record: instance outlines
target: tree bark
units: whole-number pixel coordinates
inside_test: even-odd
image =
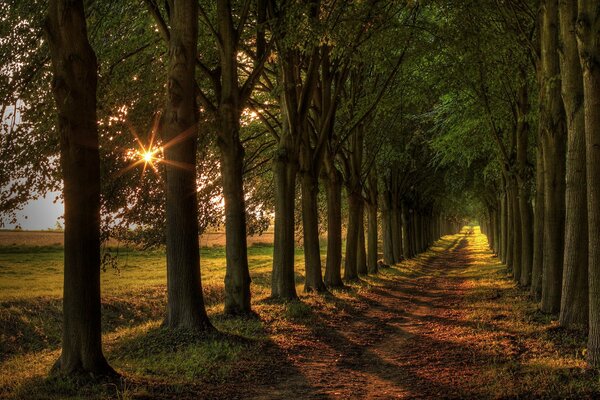
[[[542,73],[540,122],[542,126],[542,141],[544,160],[545,186],[544,207],[544,265],[542,277],[542,288],[541,311],[548,313],[558,313],[560,309],[560,303],[562,283],[562,270],[564,243],[565,189],[565,166],[566,136],[564,110],[560,92],[560,72],[558,56],[558,0],[545,0],[542,7],[541,46],[541,69]]]
[[[274,157],[275,196],[274,250],[271,289],[271,296],[278,299],[289,300],[297,299],[295,284],[294,261],[295,241],[294,243],[295,226],[294,215],[296,180],[298,165],[292,136],[284,131],[281,137],[277,153]]]
[[[516,177],[511,177],[511,183],[510,192],[512,209],[513,223],[512,222],[513,230],[513,269],[513,277],[516,282],[520,282],[521,274],[522,239],[521,222],[521,214],[519,205],[519,201],[517,193],[517,186]]]
[[[402,250],[404,259],[408,260],[411,256],[409,236],[408,225],[408,208],[404,201],[401,204],[401,211],[402,233],[403,239],[402,246],[403,244]]]
[[[361,198],[359,206],[358,234],[357,262],[357,273],[364,275],[368,274],[367,262],[366,245],[364,223],[364,213],[365,205],[364,199]]]
[[[251,298],[250,285],[251,281],[248,267],[245,195],[243,183],[244,165],[244,150],[239,136],[241,109],[244,105],[238,75],[238,48],[239,38],[234,26],[231,3],[227,1],[217,1],[218,40],[220,52],[220,83],[217,108],[214,112],[219,125],[218,136],[218,144],[221,155],[221,171],[225,209],[226,263],[225,286],[225,313],[232,315],[251,313]]]
[[[348,196],[348,220],[345,257],[344,264],[344,278],[346,281],[350,281],[358,279],[357,263],[359,239],[359,227],[358,229],[360,208],[361,194],[349,191]]]
[[[566,166],[566,193],[565,242],[563,266],[563,279],[559,322],[562,327],[587,327],[588,313],[588,253],[586,183],[585,126],[583,96],[583,83],[576,36],[577,2],[559,1],[560,30],[562,46],[560,56],[562,83],[562,97],[567,118],[568,140]]]
[[[341,276],[342,246],[342,227],[341,204],[341,196],[342,186],[340,173],[331,163],[328,167],[326,163],[327,173],[326,183],[327,197],[327,255],[324,284],[328,287],[343,287],[344,285]]]
[[[578,46],[583,74],[586,144],[586,163],[588,230],[589,245],[588,264],[589,290],[589,329],[587,355],[591,365],[600,367],[600,236],[599,232],[600,222],[600,43],[598,39],[600,30],[600,14],[598,10],[598,4],[596,0],[578,0],[579,7],[577,25]]]
[[[378,242],[377,203],[371,202],[367,204],[368,218],[368,253],[367,251],[368,258],[367,263],[368,269],[368,273],[372,274],[376,274],[378,271],[378,267],[377,263],[378,259]],[[375,199],[376,201],[376,194]]]
[[[393,237],[393,233],[392,229],[393,225],[392,221],[391,200],[391,193],[387,190],[383,192],[382,228],[383,236],[383,260],[386,265],[394,265]]]
[[[541,131],[539,134],[536,158],[536,187],[534,217],[534,235],[532,273],[530,293],[538,302],[541,298],[543,266],[543,251],[544,243],[543,239],[544,227],[544,195],[545,191],[544,186],[544,176],[543,151],[541,143]]]
[[[302,212],[304,245],[305,271],[306,276],[304,290],[306,292],[325,292],[326,288],[322,278],[322,274],[319,239],[318,214],[318,206],[317,202],[318,188],[318,180],[308,171],[302,173]]]
[[[248,265],[247,252],[246,214],[243,184],[243,147],[238,143],[221,147],[221,170],[225,208],[226,252],[225,297],[225,313],[232,315],[251,313],[250,277]]]
[[[52,90],[58,113],[57,130],[60,136],[60,159],[63,181],[64,216],[65,223],[64,242],[63,328],[61,354],[53,369],[54,373],[69,375],[91,374],[96,375],[117,375],[109,365],[102,353],[101,327],[100,260],[100,166],[96,109],[97,103],[97,63],[96,56],[88,41],[83,2],[75,0],[50,0],[46,22],[46,31],[50,50],[52,74]]]
[[[530,132],[530,126],[528,121],[530,108],[528,91],[527,87],[526,76],[522,76],[524,81],[519,91],[517,141],[517,172],[518,198],[520,215],[521,247],[521,271],[519,283],[522,287],[527,287],[531,284],[531,279],[533,256],[533,225],[532,210],[530,200],[530,175],[528,172],[528,149],[529,145],[528,140]]]
[[[167,92],[167,101],[161,123],[163,140],[165,144],[166,181],[167,291],[168,296],[166,325],[171,328],[184,328],[200,330],[208,330],[212,329],[205,310],[201,285],[197,197],[196,182],[197,126],[198,119],[195,92],[195,71],[197,51],[197,3],[192,0],[177,0],[171,12],[171,32],[169,46],[169,62]]]

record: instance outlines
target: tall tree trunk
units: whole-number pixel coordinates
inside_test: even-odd
[[[251,313],[250,278],[248,264],[247,247],[246,215],[243,182],[243,148],[239,142],[239,126],[236,120],[231,119],[228,123],[222,122],[221,132],[230,132],[219,141],[221,154],[221,172],[225,210],[226,248],[225,302],[225,313],[232,315]],[[230,143],[225,142],[226,139],[233,139]],[[231,132],[225,126],[237,132]]]
[[[358,279],[357,263],[359,239],[359,228],[358,230],[360,208],[361,194],[348,190],[348,219],[346,245],[344,268],[344,279],[349,281]]]
[[[396,196],[394,196],[391,207],[391,216],[390,220],[392,227],[392,243],[394,265],[402,261],[402,241],[401,220],[400,211],[397,205]]]
[[[533,257],[533,224],[532,211],[530,201],[530,175],[528,172],[528,154],[530,127],[528,120],[530,108],[526,75],[523,71],[523,83],[519,90],[518,112],[517,145],[517,173],[516,177],[518,188],[518,196],[521,228],[521,271],[519,284],[524,287],[528,287],[531,282],[531,276]]]
[[[577,3],[561,1],[559,5],[559,12],[562,50],[560,54],[562,85],[562,96],[567,118],[568,137],[566,175],[566,195],[565,242],[563,268],[563,279],[559,323],[565,327],[587,326],[588,314],[588,247],[586,185],[585,126],[583,98],[583,83],[576,36]]]
[[[358,236],[357,261],[357,272],[360,274],[368,274],[367,262],[366,247],[365,233],[364,224],[364,199],[361,199],[359,206]]]
[[[588,264],[589,284],[589,320],[588,359],[593,366],[600,367],[600,236],[599,232],[600,220],[600,43],[598,39],[600,30],[600,14],[598,10],[598,2],[594,0],[579,0],[578,29],[577,33],[579,50],[583,72],[585,113],[586,148],[586,158],[588,230],[589,246]]]
[[[503,263],[506,263],[507,235],[506,210],[506,193],[502,188],[500,196],[500,214],[501,236],[500,234],[501,240],[501,247],[499,255],[500,259]]]
[[[292,136],[287,132],[282,133],[277,153],[274,158],[275,192],[274,252],[273,257],[273,265],[271,287],[271,297],[286,300],[297,299],[295,284],[294,262],[295,238],[295,228],[294,215],[296,180],[298,165]]]
[[[535,199],[534,222],[534,245],[530,294],[537,300],[541,299],[543,266],[543,252],[544,242],[543,238],[544,228],[544,196],[545,192],[544,185],[544,178],[543,149],[541,143],[541,133],[540,131],[538,142],[536,158],[536,190]]]
[[[511,177],[511,186],[510,191],[512,208],[513,224],[513,277],[516,282],[520,282],[521,274],[522,239],[521,222],[520,218],[521,214],[519,204],[517,185],[515,177]]]
[[[391,200],[391,193],[387,190],[383,192],[382,228],[383,236],[383,262],[387,265],[394,265],[393,237],[393,233],[392,229],[393,225],[392,221]]]
[[[326,164],[327,172],[326,184],[327,196],[327,255],[324,284],[328,287],[343,287],[344,285],[341,276],[342,245],[342,225],[341,204],[342,188],[341,177],[339,172],[332,163]]]
[[[376,274],[378,271],[378,267],[377,263],[378,259],[378,235],[377,228],[378,230],[377,217],[377,204],[372,201],[367,205],[368,215],[368,247],[367,258],[368,272],[371,274]],[[376,202],[376,194],[374,197]]]
[[[544,247],[543,251],[544,265],[542,277],[542,290],[541,311],[549,313],[558,313],[560,308],[564,238],[565,198],[565,156],[566,136],[564,110],[560,92],[560,72],[558,56],[558,0],[544,0],[542,6],[542,22],[540,31],[541,43],[541,74],[540,123],[542,127],[542,139],[545,180],[544,185],[545,191],[544,202]]]
[[[115,371],[109,366],[102,352],[101,331],[100,264],[100,167],[96,110],[97,62],[95,54],[88,41],[83,2],[75,0],[50,0],[46,22],[46,30],[50,50],[52,73],[52,89],[58,112],[57,130],[60,136],[60,161],[62,170],[65,229],[64,234],[64,268],[62,352],[52,372],[67,375],[76,375],[90,373],[96,375],[115,375]]]
[[[506,264],[508,268],[511,273],[513,272],[514,261],[514,235],[515,233],[514,228],[514,224],[513,211],[514,213],[513,201],[514,199],[511,193],[510,183],[507,183],[505,187],[507,207],[506,206],[507,220],[507,236],[506,259]],[[508,182],[508,179],[505,181]]]
[[[192,0],[177,0],[171,12],[171,33],[169,45],[169,63],[167,93],[167,101],[162,119],[162,136],[165,143],[166,179],[166,213],[167,293],[168,297],[166,325],[172,328],[184,328],[200,330],[208,330],[212,328],[205,311],[201,286],[197,197],[196,181],[197,127],[197,109],[195,93],[195,72],[197,49],[197,3]]]
[[[318,180],[308,171],[302,173],[302,181],[301,185],[302,191],[302,212],[304,245],[305,269],[306,280],[305,278],[305,292],[325,292],[326,288],[322,278],[319,238],[318,215],[318,206],[317,202],[318,188]]]
[[[221,155],[221,172],[225,210],[226,262],[225,287],[225,313],[233,315],[251,313],[250,275],[248,266],[245,197],[243,182],[244,164],[244,150],[239,137],[241,109],[243,107],[238,72],[238,46],[239,38],[232,19],[232,9],[230,1],[218,1],[217,6],[217,14],[219,38],[220,60],[220,73],[219,102],[214,113],[219,124],[218,143]]]
[[[408,260],[412,255],[410,249],[410,243],[408,227],[408,208],[404,201],[401,204],[401,215],[402,229],[403,243],[402,241],[403,247],[403,257]]]

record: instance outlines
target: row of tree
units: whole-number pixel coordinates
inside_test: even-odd
[[[484,231],[488,236],[490,245],[512,272],[515,281],[523,288],[528,288],[543,312],[559,315],[559,324],[564,327],[589,329],[587,354],[591,365],[600,365],[600,219],[599,181],[600,177],[600,107],[600,43],[597,38],[600,27],[600,12],[596,1],[567,1],[545,0],[530,5],[532,13],[523,8],[522,18],[506,19],[497,31],[511,33],[523,43],[524,63],[515,70],[516,82],[514,76],[499,79],[511,90],[512,126],[503,129],[491,119],[501,170],[497,187],[490,188],[485,195]],[[538,109],[535,117],[530,116],[535,105]],[[482,95],[484,101],[491,95]]]
[[[4,33],[15,42],[2,41],[7,76],[2,105],[12,104],[12,121],[3,120],[2,164],[12,166],[3,172],[3,212],[13,212],[31,198],[61,186],[65,209],[64,314],[62,354],[54,369],[63,374],[115,374],[102,353],[100,321],[100,280],[101,240],[114,236],[146,245],[166,244],[168,302],[165,323],[170,328],[213,330],[205,310],[201,285],[198,237],[204,227],[223,222],[226,233],[225,314],[252,313],[246,238],[249,231],[264,229],[264,215],[273,208],[275,230],[271,297],[286,300],[297,299],[294,258],[296,234],[301,230],[305,262],[305,292],[324,292],[379,269],[378,241],[383,240],[383,264],[390,265],[423,251],[438,237],[458,230],[463,220],[462,208],[445,201],[446,173],[431,162],[429,135],[407,116],[421,109],[420,99],[405,96],[420,92],[423,79],[416,68],[404,71],[434,39],[430,34],[417,38],[415,24],[427,24],[430,15],[415,2],[353,2],[248,0],[207,2],[180,0],[132,2],[94,2],[84,8],[82,0],[51,0],[46,13],[34,6],[15,2],[5,6],[6,18],[18,29]],[[160,108],[146,138],[137,133],[136,125]],[[327,263],[322,271],[319,236],[327,230]],[[143,164],[148,171],[139,181],[132,167]],[[217,212],[214,196],[223,196],[223,216]],[[301,226],[295,226],[296,212],[301,215]],[[343,258],[343,231],[347,247]],[[424,107],[436,101],[431,95]],[[36,26],[43,23],[45,36]]]

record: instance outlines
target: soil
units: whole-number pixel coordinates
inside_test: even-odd
[[[271,366],[284,376],[274,383],[256,386],[250,397],[257,399],[334,399],[359,398],[363,399],[418,398],[454,398],[477,397],[477,366],[483,361],[476,348],[460,339],[464,329],[465,311],[462,300],[464,292],[469,289],[460,274],[469,264],[468,236],[463,236],[448,250],[429,260],[405,278],[394,278],[360,295],[360,301],[337,315],[329,315],[325,318],[319,318],[300,332],[288,333],[277,343],[279,350],[284,352],[286,363]]]

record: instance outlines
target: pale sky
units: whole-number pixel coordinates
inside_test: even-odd
[[[63,215],[64,208],[61,201],[53,202],[59,192],[50,192],[43,198],[29,202],[18,214],[18,225],[25,230],[44,230],[50,228],[55,228],[57,220],[64,226],[64,221],[58,219]],[[11,229],[15,228],[15,224],[8,224],[8,218],[2,217],[4,225],[2,229]]]

